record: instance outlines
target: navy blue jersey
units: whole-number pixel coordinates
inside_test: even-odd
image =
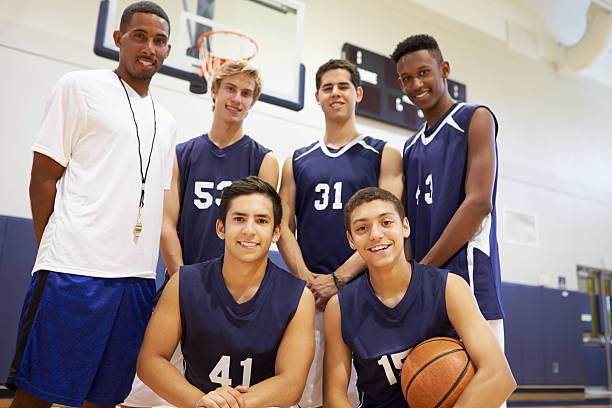
[[[405,143],[403,156],[407,203],[407,214],[411,228],[410,241],[414,259],[420,261],[427,253],[439,238],[458,208],[465,199],[465,186],[468,140],[468,131],[474,111],[481,106],[457,103],[432,127],[425,129],[426,124],[410,139]],[[472,288],[481,311],[487,320],[500,319],[504,317],[502,308],[500,267],[496,229],[496,214],[497,166],[496,162],[495,177],[492,200],[493,209],[490,215],[486,217],[476,234],[455,254],[442,267],[463,277]],[[497,134],[497,121],[492,113],[494,120]]]
[[[275,375],[276,354],[286,327],[294,316],[306,283],[268,261],[266,272],[258,290],[248,302],[237,304],[225,284],[222,274],[223,256],[203,263],[180,267],[179,298],[182,329],[181,344],[185,362],[185,378],[196,387],[207,393],[223,385],[235,386],[240,385],[251,386]]]
[[[238,179],[251,175],[257,176],[264,157],[270,151],[246,135],[230,146],[220,149],[205,134],[177,145],[176,149],[180,178],[180,216],[178,226],[178,235],[182,246],[183,260],[186,265],[204,261],[223,255],[224,251],[224,243],[216,234],[215,228],[222,189]]]
[[[424,340],[437,336],[458,337],[447,316],[445,292],[448,271],[412,262],[412,276],[408,287],[401,301],[394,308],[389,308],[378,299],[371,285],[369,272],[364,273],[355,281],[338,292],[341,315],[341,327],[343,340],[352,352],[353,360],[357,374],[357,385],[361,402],[360,407],[407,407],[401,388],[401,370],[403,362],[410,349]]]
[[[305,263],[310,271],[316,273],[331,273],[344,263],[354,252],[348,244],[344,222],[343,206],[355,192],[364,187],[378,186],[381,158],[385,142],[368,136],[361,136],[339,149],[332,149],[326,146],[322,140],[295,151],[293,157],[293,171],[296,188],[295,207],[297,222],[297,239],[301,249]]]

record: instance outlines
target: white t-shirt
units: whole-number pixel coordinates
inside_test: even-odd
[[[109,70],[69,72],[57,83],[47,104],[39,133],[32,149],[53,159],[67,168],[58,183],[54,210],[44,231],[33,271],[43,270],[105,278],[137,277],[154,279],[159,250],[164,190],[170,188],[177,125],[170,113],[159,103],[155,101],[156,135],[145,187],[145,198],[142,213],[142,231],[140,237],[135,237],[134,230],[137,220],[141,186],[140,166],[135,125],[125,92],[116,74]],[[146,168],[152,143],[154,126],[151,94],[143,99],[124,81],[138,125],[143,173]]]

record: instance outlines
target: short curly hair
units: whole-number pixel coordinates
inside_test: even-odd
[[[119,30],[123,33],[125,33],[130,22],[131,22],[132,16],[136,13],[147,13],[154,14],[160,17],[166,21],[168,25],[168,36],[170,33],[170,21],[168,16],[164,10],[157,4],[151,1],[138,1],[140,2],[133,3],[126,7],[123,12],[121,17]]]
[[[436,59],[440,64],[444,60],[440,49],[436,40],[432,36],[425,34],[417,34],[409,37],[398,43],[394,51],[391,55],[391,59],[397,64],[404,55],[421,50],[425,50],[429,51],[430,55]]]

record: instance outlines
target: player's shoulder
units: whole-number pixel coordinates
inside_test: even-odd
[[[218,257],[220,258],[215,258],[202,262],[189,265],[185,265],[180,267],[181,279],[187,279],[196,276],[202,275],[221,267],[222,261],[222,257]]]
[[[211,147],[212,143],[209,141],[206,133],[202,134],[202,135],[195,137],[183,142],[176,144],[176,150],[177,158],[179,163],[179,167],[186,164],[190,163],[194,160],[200,159],[202,154],[207,150],[207,147]]]
[[[491,123],[494,128],[495,134],[497,137],[498,127],[498,121],[492,109],[486,105],[480,104],[473,104],[461,103],[456,106],[453,118],[462,128],[469,127],[474,119]],[[467,129],[465,129],[466,133]]]
[[[205,139],[206,139],[206,134],[202,134],[204,135],[197,136],[192,138],[188,140],[177,144],[176,147],[177,151],[184,151],[193,149],[194,146],[198,145],[203,144]]]
[[[447,272],[445,281],[446,285],[446,287],[450,287],[451,288],[459,286],[464,287],[469,287],[467,283],[464,278],[459,275],[456,274],[449,271],[443,270],[441,270]]]
[[[434,288],[445,288],[449,275],[458,276],[445,269],[439,268],[414,262],[412,262],[413,267],[412,271],[411,284],[416,284],[423,287]]]
[[[293,155],[293,160],[296,161],[304,157],[310,153],[320,148],[320,141],[318,140],[306,146],[301,147],[294,150]]]
[[[372,148],[378,153],[382,154],[382,151],[387,143],[386,141],[367,135],[366,135],[361,138],[360,143],[367,146]]]
[[[362,273],[362,274],[346,285],[342,288],[338,290],[337,294],[339,301],[341,300],[343,304],[351,300],[349,299],[354,299],[358,302],[362,302],[364,295],[363,291],[367,286],[369,278],[369,273]]]
[[[469,121],[473,117],[476,112],[479,114],[490,115],[496,122],[496,118],[491,108],[486,105],[482,104],[476,104],[460,103],[455,106],[453,114],[453,118],[464,119]]]
[[[244,143],[246,145],[252,150],[259,151],[257,152],[263,153],[267,153],[273,151],[259,142],[249,135],[245,134],[243,137]]]
[[[268,272],[271,273],[273,278],[285,284],[301,286],[305,286],[305,281],[296,277],[285,269],[281,267],[276,264],[270,259],[268,259],[269,266],[268,267]]]

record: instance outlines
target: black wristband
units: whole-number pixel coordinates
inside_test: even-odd
[[[345,287],[346,285],[342,280],[338,278],[334,272],[331,273],[335,286],[338,288],[336,289],[341,289]]]

